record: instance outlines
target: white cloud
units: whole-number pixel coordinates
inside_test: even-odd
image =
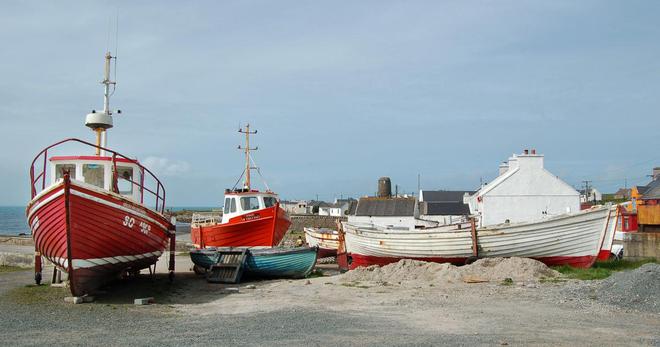
[[[149,156],[142,161],[142,164],[150,170],[159,175],[168,176],[182,176],[190,171],[190,165],[188,162],[179,160],[173,160],[163,157]]]

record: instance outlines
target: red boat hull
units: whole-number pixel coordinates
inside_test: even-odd
[[[337,249],[333,249],[321,248],[319,246],[318,251],[318,258],[333,257],[337,256]]]
[[[28,222],[31,228],[36,250],[44,257],[68,274],[72,295],[77,296],[93,293],[97,288],[126,271],[136,271],[155,264],[159,256],[163,253],[174,234],[169,231],[175,228],[163,215],[116,194],[96,189],[84,184],[71,182],[67,178],[62,182],[55,185],[32,200],[27,208]]]
[[[554,266],[567,265],[578,268],[588,268],[592,266],[596,259],[596,256],[576,256],[572,257],[558,256],[553,257],[545,257],[533,258],[544,263],[549,266]],[[351,253],[350,256],[350,264],[349,268],[352,270],[358,267],[365,267],[373,265],[383,266],[389,264],[397,262],[403,258],[370,256]],[[462,265],[466,263],[467,258],[448,258],[435,257],[431,258],[404,258],[407,259],[411,259],[430,262],[445,263],[451,263],[455,265]]]
[[[233,218],[227,223],[208,226],[195,227],[191,228],[191,238],[194,245],[199,248],[210,247],[270,247],[277,246],[283,238],[291,223],[285,211],[277,205],[271,207],[255,211],[251,213]]]

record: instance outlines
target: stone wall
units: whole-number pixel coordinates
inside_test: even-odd
[[[624,233],[623,239],[624,253],[624,259],[635,260],[639,260],[647,258],[651,258],[660,259],[660,233],[652,232],[632,232],[628,233]]]
[[[33,246],[34,244],[32,237],[18,236],[6,236],[0,235],[0,245],[5,245],[26,246]]]
[[[290,217],[292,224],[288,230],[294,232],[300,231],[301,233],[305,227],[329,228],[333,229],[337,228],[336,222],[338,219],[345,222],[348,218],[344,217],[324,216],[314,215],[290,215]]]

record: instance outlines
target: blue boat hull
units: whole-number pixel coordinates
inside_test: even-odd
[[[209,270],[213,264],[216,264],[219,258],[219,255],[215,249],[197,249],[199,250],[194,250],[190,252],[190,257],[194,264],[204,269]]]
[[[298,248],[286,248],[250,249],[246,261],[244,274],[251,277],[262,278],[303,278],[309,274],[316,265],[318,247],[300,247]],[[210,248],[206,249],[198,249],[190,252],[190,257],[194,264],[203,269],[209,270],[212,266],[218,262],[222,248]]]
[[[302,248],[284,249],[268,249],[250,250],[246,263],[245,274],[254,277],[281,278],[303,278],[309,274],[315,266],[317,258],[317,248],[301,247]]]

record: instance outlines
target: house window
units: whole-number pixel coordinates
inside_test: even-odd
[[[230,206],[232,198],[227,198],[225,199],[224,208],[224,213],[230,213]]]
[[[254,210],[259,209],[259,205],[258,198],[253,196],[251,197],[242,197],[240,201],[241,201],[241,207],[243,211]]]
[[[56,180],[59,179],[63,178],[64,172],[69,172],[71,180],[76,178],[76,168],[75,164],[58,164],[55,166],[56,174]]]
[[[121,166],[117,166],[117,175],[118,173],[117,183],[120,194],[125,195],[132,195],[133,191],[133,181],[135,181],[133,178],[133,168]]]
[[[264,197],[264,206],[266,207],[270,207],[275,205],[277,201],[275,197]]]
[[[96,186],[100,188],[104,188],[104,166],[100,164],[83,164],[83,173],[84,181],[89,184]]]

